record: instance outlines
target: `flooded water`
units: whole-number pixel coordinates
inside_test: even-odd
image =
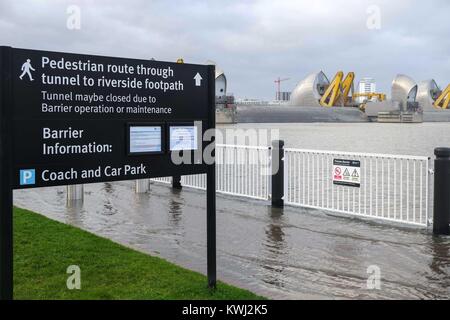
[[[231,129],[235,128],[246,129],[270,129],[279,130],[279,137],[285,141],[285,146],[291,148],[355,152],[382,153],[402,155],[433,156],[434,147],[450,147],[450,123],[446,122],[438,123],[430,123],[402,124],[378,123],[302,123],[294,124],[290,123],[282,124],[250,124],[228,125],[221,126],[222,129]]]
[[[219,195],[217,201],[217,228],[218,278],[271,298],[302,299],[308,298],[329,299],[367,299],[386,298],[391,299],[450,298],[450,237],[433,237],[428,230],[381,224],[335,215],[318,210],[289,207],[274,210],[266,202]],[[66,205],[65,187],[46,188],[15,191],[15,205],[39,212],[53,219],[77,226],[131,247],[163,258],[190,269],[206,273],[206,197],[204,192],[190,189],[174,190],[164,185],[152,184],[149,194],[134,194],[134,181],[85,185],[85,203]],[[363,123],[359,124],[289,124],[239,125],[238,128],[278,128],[288,147],[329,150],[420,155],[431,156],[435,146],[450,146],[450,125],[446,123],[430,123],[410,125]],[[381,289],[367,289],[368,269],[380,269]]]

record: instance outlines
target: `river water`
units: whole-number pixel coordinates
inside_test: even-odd
[[[433,237],[428,230],[363,221],[349,217],[335,215],[319,210],[289,207],[274,210],[265,202],[217,195],[217,228],[218,274],[219,279],[271,298],[298,299],[314,298],[323,299],[393,299],[450,298],[450,237]],[[81,203],[66,203],[65,187],[44,188],[14,191],[15,205],[39,212],[53,219],[71,224],[147,253],[159,256],[184,267],[206,273],[206,197],[204,192],[190,189],[174,190],[162,184],[152,184],[149,194],[135,194],[133,181],[85,185],[85,201]],[[434,147],[450,145],[450,123],[394,124],[361,123],[353,124],[310,124],[253,124],[222,126],[223,129],[238,128],[279,129],[279,136],[288,147],[328,150],[432,156]],[[368,289],[367,282],[371,270],[380,270],[380,289]]]

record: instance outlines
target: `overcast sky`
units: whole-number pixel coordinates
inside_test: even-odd
[[[292,90],[298,82],[309,73],[321,70],[331,79],[338,70],[356,72],[356,78],[371,77],[376,79],[379,90],[390,94],[391,81],[398,72],[408,74],[417,81],[434,78],[442,88],[450,82],[450,0],[417,1],[409,0],[332,0],[284,1],[263,0],[259,1],[231,0],[185,1],[149,0],[88,1],[0,0],[0,44],[26,48],[139,58],[154,58],[158,60],[173,61],[180,57],[191,63],[203,63],[207,60],[213,60],[226,72],[229,85],[229,91],[240,97],[273,99],[275,94],[275,80],[278,76],[292,79],[281,84],[283,90]],[[69,5],[77,5],[81,11],[81,29],[69,30],[66,25],[69,15],[66,11]],[[377,9],[380,13],[379,29],[377,18]]]

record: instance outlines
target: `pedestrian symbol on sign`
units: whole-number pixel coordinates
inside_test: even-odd
[[[23,64],[21,68],[22,72],[22,73],[19,77],[22,81],[23,76],[26,74],[27,74],[31,82],[35,80],[33,79],[30,71],[35,71],[31,64],[31,60],[30,59],[26,59],[28,60]]]

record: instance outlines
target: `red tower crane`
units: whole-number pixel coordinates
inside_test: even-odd
[[[286,81],[291,79],[289,78],[287,78],[281,79],[279,76],[278,79],[274,81],[277,85],[277,90],[275,99],[278,100],[282,99],[281,98],[281,82]]]

